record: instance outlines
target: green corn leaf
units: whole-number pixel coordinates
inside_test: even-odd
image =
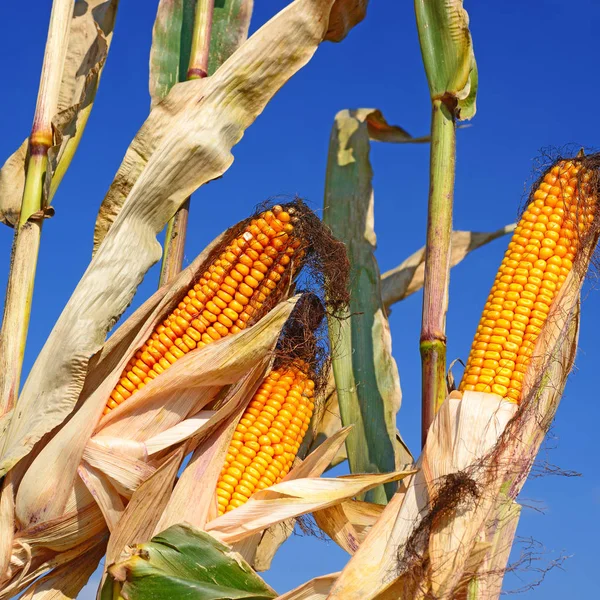
[[[323,218],[338,238],[346,244],[351,264],[351,301],[341,319],[329,318],[329,326],[333,355],[333,367],[342,422],[343,426],[355,424],[346,442],[351,473],[389,472],[412,460],[408,451],[396,441],[396,414],[400,406],[401,392],[397,367],[391,353],[391,336],[381,293],[380,273],[374,254],[376,240],[373,225],[373,204],[372,171],[369,158],[371,140],[394,142],[418,142],[401,128],[388,125],[379,111],[367,109],[341,111],[336,117],[330,139]],[[397,484],[391,483],[366,493],[369,501],[385,504],[395,492]]]
[[[415,9],[422,54],[432,99],[452,100],[456,102],[456,117],[462,120],[472,118],[476,111],[475,103],[478,79],[471,35],[469,29],[469,15],[463,7],[463,0],[415,0]]]
[[[149,87],[153,105],[164,98],[175,83],[185,81],[190,57],[196,0],[160,0],[153,31],[153,39],[150,57],[150,74]],[[213,73],[247,38],[254,0],[215,0],[212,27],[209,66],[209,75]]]
[[[191,49],[194,20],[195,0],[160,0],[153,29],[153,37],[150,55],[150,71],[149,88],[153,104],[163,99],[175,83],[185,80]]]
[[[208,534],[187,524],[179,524],[171,527],[152,538],[150,542],[136,545],[131,551],[130,557],[108,568],[108,575],[100,595],[101,600],[111,600],[122,597],[131,600],[153,599],[157,600],[177,598],[183,600],[261,600],[273,598],[277,595],[253,570],[240,555]]]

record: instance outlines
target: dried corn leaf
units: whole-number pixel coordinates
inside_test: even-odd
[[[321,478],[306,478],[283,481],[265,490],[255,493],[250,500],[234,511],[227,513],[208,523],[206,529],[218,538],[229,543],[235,542],[255,533],[263,530],[277,522],[332,506],[384,483],[399,480],[415,471],[399,471],[385,474],[352,475],[335,479]]]
[[[212,77],[175,86],[167,98],[152,113],[132,147],[110,195],[115,200],[104,203],[100,237],[104,236],[116,213],[118,218],[62,313],[31,371],[8,429],[4,434],[0,458],[0,474],[4,473],[23,457],[41,436],[61,423],[71,411],[83,386],[89,359],[101,346],[106,332],[129,304],[137,286],[150,266],[160,258],[161,252],[156,236],[181,203],[200,185],[221,175],[233,161],[230,150],[280,87],[311,58],[320,42],[326,37],[333,0],[296,0],[252,36]],[[339,0],[338,10],[358,11],[362,8]],[[140,142],[141,138],[152,139],[148,146]],[[148,162],[140,165],[141,156],[148,156]],[[119,207],[126,196],[128,200],[121,212]],[[160,140],[155,133],[159,130],[164,134]],[[126,176],[131,167],[136,174]]]
[[[372,184],[373,172],[369,161],[371,132],[376,133],[381,141],[396,141],[400,131],[401,141],[413,141],[403,130],[388,125],[379,112],[372,109],[342,110],[336,115],[330,138],[323,217],[336,237],[346,244],[351,265],[351,300],[341,314],[328,318],[331,344],[336,350],[332,362],[342,423],[355,426],[346,443],[349,466],[352,473],[388,472],[398,468],[401,462],[396,442],[396,415],[401,403],[400,381],[396,364],[391,353],[391,338],[381,294],[380,273],[374,253],[376,245],[374,226],[374,198]],[[394,484],[371,491],[368,498],[384,505],[395,492]]]
[[[116,561],[126,545],[144,542],[150,538],[159,519],[169,499],[177,473],[183,457],[183,449],[178,449],[147,481],[143,482],[133,495],[115,529],[110,537],[106,554],[106,565],[112,564]]]
[[[317,577],[286,593],[277,597],[276,600],[326,600],[332,587],[341,572],[334,573]]]
[[[383,274],[381,278],[381,286],[383,302],[387,310],[393,304],[404,299],[422,288],[424,281],[425,246],[405,260],[397,267]],[[490,242],[514,231],[515,224],[510,224],[494,232],[485,232],[453,231],[451,239],[451,249],[450,264],[452,268],[461,262],[469,253]]]
[[[100,472],[84,462],[78,468],[78,473],[81,479],[84,483],[100,509],[109,531],[113,531],[122,515],[125,507],[121,498],[115,489],[106,478]]]
[[[60,87],[57,110],[52,119],[55,141],[49,152],[49,175],[46,180],[45,204],[49,203],[72,159],[80,140],[91,110],[112,37],[118,0],[76,0],[68,38],[68,45]],[[26,139],[19,148],[6,162],[0,171],[0,221],[13,227],[18,220],[25,182],[25,165],[28,143]]]
[[[98,545],[87,552],[38,580],[21,596],[21,600],[74,600],[97,567],[104,553],[104,545]]]
[[[279,88],[296,72],[307,63],[323,40],[338,40],[358,21],[348,18],[343,29],[337,28],[328,36],[329,19],[334,5],[338,15],[364,14],[364,9],[350,0],[295,0],[260,29],[209,78],[181,83],[174,86],[165,100],[156,106],[132,143],[100,210],[95,233],[95,248],[100,244],[128,198],[130,205],[138,193],[133,189],[139,178],[145,197],[164,195],[160,213],[173,214],[180,204],[199,186],[221,175],[230,165],[233,159],[229,151]]]
[[[230,336],[184,356],[160,377],[155,379],[100,422],[99,431],[106,436],[143,441],[145,437],[152,437],[183,419],[191,412],[198,410],[198,396],[209,402],[218,386],[228,385],[238,380],[260,360],[270,354],[295,303],[293,299],[281,303],[255,325],[234,336]],[[21,522],[25,524],[57,517],[62,514],[69,491],[68,480],[73,481],[87,443],[110,392],[116,383],[124,365],[120,364],[114,372],[86,402],[68,423],[43,449],[25,473],[17,495],[16,513]],[[64,483],[57,489],[53,482],[58,480]],[[201,391],[206,388],[211,390],[207,397]]]

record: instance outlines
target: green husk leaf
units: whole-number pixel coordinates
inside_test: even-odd
[[[396,414],[400,406],[401,394],[398,371],[391,353],[391,337],[381,294],[380,272],[374,255],[376,243],[373,222],[373,208],[372,169],[369,161],[370,143],[375,131],[380,141],[413,141],[401,128],[389,126],[379,111],[367,109],[341,111],[336,116],[330,140],[323,219],[337,237],[346,244],[351,264],[351,301],[344,314],[329,319],[330,344],[337,349],[332,359],[341,417],[343,425],[354,424],[354,429],[347,438],[346,445],[351,473],[383,473],[395,470],[402,463],[396,442]],[[396,490],[396,483],[389,483],[385,489],[377,488],[367,494],[370,501],[385,504]]]
[[[177,524],[153,537],[151,541],[134,547],[131,558],[108,567],[109,576],[102,590],[101,599],[113,599],[115,586],[121,596],[133,600],[170,598],[202,600],[255,600],[273,598],[277,595],[252,569],[241,556],[208,534],[188,524]]]
[[[469,28],[469,15],[463,7],[463,0],[415,0],[415,9],[423,60],[428,79],[432,100],[441,99],[447,104],[456,103],[456,117],[460,119],[471,119],[476,111],[476,95],[478,80],[472,40]]]

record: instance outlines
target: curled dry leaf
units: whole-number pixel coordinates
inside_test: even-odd
[[[388,310],[392,304],[404,299],[422,288],[424,281],[425,246],[404,260],[399,266],[384,273],[381,282],[383,303]],[[456,231],[452,232],[450,263],[451,267],[455,266],[461,262],[469,253],[490,242],[514,231],[515,224],[510,224],[494,232],[483,232]]]
[[[317,577],[286,593],[277,597],[276,600],[326,600],[332,587],[341,572],[337,572]]]

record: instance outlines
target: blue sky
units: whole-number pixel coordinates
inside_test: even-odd
[[[595,111],[600,85],[595,75],[600,7],[594,0],[567,3],[561,0],[467,2],[479,71],[478,112],[470,127],[459,130],[454,221],[456,229],[488,231],[515,220],[541,150],[571,144],[598,148],[600,129]],[[367,18],[340,44],[323,44],[311,62],[282,89],[234,149],[235,162],[223,178],[201,188],[192,201],[186,258],[189,263],[216,234],[245,216],[261,201],[276,194],[298,194],[321,209],[328,140],[334,114],[343,108],[376,107],[392,122],[419,136],[428,132],[430,112],[428,92],[410,0],[371,3]],[[128,145],[148,113],[148,55],[157,0],[125,0],[119,10],[115,36],[94,109],[78,153],[55,198],[56,217],[44,225],[25,366],[28,370],[90,259],[95,214]],[[600,527],[600,473],[595,445],[600,407],[594,395],[600,350],[596,342],[600,321],[600,296],[591,283],[586,288],[578,359],[559,410],[548,456],[550,462],[582,474],[579,478],[542,477],[529,480],[521,497],[529,504],[543,504],[544,512],[524,509],[517,534],[541,542],[544,554],[536,568],[563,555],[570,556],[561,569],[552,569],[541,586],[522,594],[523,598],[554,600],[571,593],[575,583],[580,592],[595,589]],[[425,242],[429,147],[374,144],[372,150],[378,259],[382,272],[395,266]],[[4,160],[28,133],[32,121],[51,2],[1,2],[0,21],[6,25],[0,43],[3,85],[0,161]],[[483,305],[508,240],[504,238],[476,252],[452,271],[447,332],[449,358],[466,357]],[[397,425],[413,451],[418,454],[420,413],[419,327],[422,298],[420,293],[395,306],[390,319],[394,354],[400,370],[404,398]],[[341,569],[348,556],[331,542],[294,536],[279,553],[265,579],[281,593],[312,577]],[[281,0],[256,1],[252,32],[288,3]],[[0,228],[0,285],[5,286],[12,236],[9,228]],[[156,266],[148,273],[133,303],[137,306],[154,291],[159,274]],[[506,589],[518,589],[537,575],[507,576]],[[90,587],[80,597],[93,598]]]

